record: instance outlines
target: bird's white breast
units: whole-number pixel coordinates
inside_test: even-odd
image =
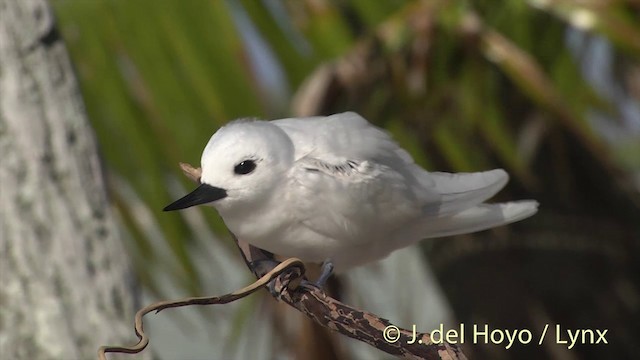
[[[392,242],[393,233],[408,222],[421,216],[420,205],[413,191],[401,175],[382,165],[362,162],[348,173],[339,176],[310,168],[312,164],[300,163],[295,166],[268,200],[251,208],[250,213],[236,214],[221,214],[230,230],[236,235],[255,246],[283,256],[294,256],[306,261],[320,262],[331,258],[338,269],[352,267],[362,260],[371,261],[387,255],[375,249],[388,247],[381,243]]]

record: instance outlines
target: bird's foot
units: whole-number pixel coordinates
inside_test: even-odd
[[[317,289],[322,291],[323,288],[329,278],[333,273],[334,266],[331,259],[326,259],[322,264],[321,273],[317,280],[312,282],[304,279],[300,281],[299,286],[312,290],[316,290]],[[281,300],[283,291],[285,291],[286,286],[282,287],[279,291],[276,288],[275,279],[267,283],[267,288],[271,295],[277,299]]]
[[[309,290],[318,290],[323,291],[323,288],[329,278],[333,273],[334,266],[331,259],[328,259],[323,262],[320,275],[317,280],[313,281],[303,280],[300,282],[299,286],[305,288]]]

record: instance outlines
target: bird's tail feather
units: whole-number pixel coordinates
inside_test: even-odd
[[[522,220],[536,213],[538,208],[538,202],[533,200],[518,201],[494,204],[481,204],[453,215],[442,218],[429,218],[409,227],[404,235],[404,240],[417,241],[421,239],[433,238],[464,234],[484,230]]]

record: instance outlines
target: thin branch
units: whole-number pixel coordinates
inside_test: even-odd
[[[428,333],[420,333],[398,327],[388,321],[372,313],[351,307],[329,296],[323,290],[311,286],[287,287],[293,277],[298,279],[295,269],[276,278],[272,293],[279,294],[278,299],[295,308],[322,326],[352,338],[369,344],[389,354],[408,359],[446,360],[462,360],[467,359],[458,346],[444,342],[435,344]],[[274,260],[273,254],[250,245],[234,237],[247,265],[258,278],[272,266],[278,262]]]
[[[225,304],[245,297],[257,291],[274,279],[288,271],[295,271],[295,277],[288,276],[289,282],[302,277],[304,273],[304,265],[299,259],[291,258],[280,263],[262,276],[256,281],[250,285],[234,292],[220,296],[204,297],[193,297],[172,301],[163,301],[154,303],[141,309],[136,313],[134,323],[135,333],[139,340],[137,344],[128,347],[124,346],[103,346],[99,348],[98,353],[99,360],[106,360],[106,353],[124,353],[133,354],[138,353],[145,349],[150,341],[143,328],[143,316],[153,311],[157,313],[165,309],[193,305],[202,305]]]

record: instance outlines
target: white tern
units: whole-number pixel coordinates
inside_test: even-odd
[[[522,220],[537,212],[538,202],[530,200],[491,204],[483,203],[504,187],[509,175],[502,169],[471,173],[428,172],[415,164],[411,156],[394,142],[388,133],[374,126],[353,111],[324,117],[291,118],[269,121],[240,119],[223,126],[210,139],[203,152],[201,160],[201,185],[194,191],[166,207],[165,211],[181,209],[200,204],[211,204],[216,208],[228,228],[239,238],[257,247],[285,257],[296,257],[309,262],[331,262],[338,272],[383,258],[398,249],[414,244],[419,240],[474,232]]]

